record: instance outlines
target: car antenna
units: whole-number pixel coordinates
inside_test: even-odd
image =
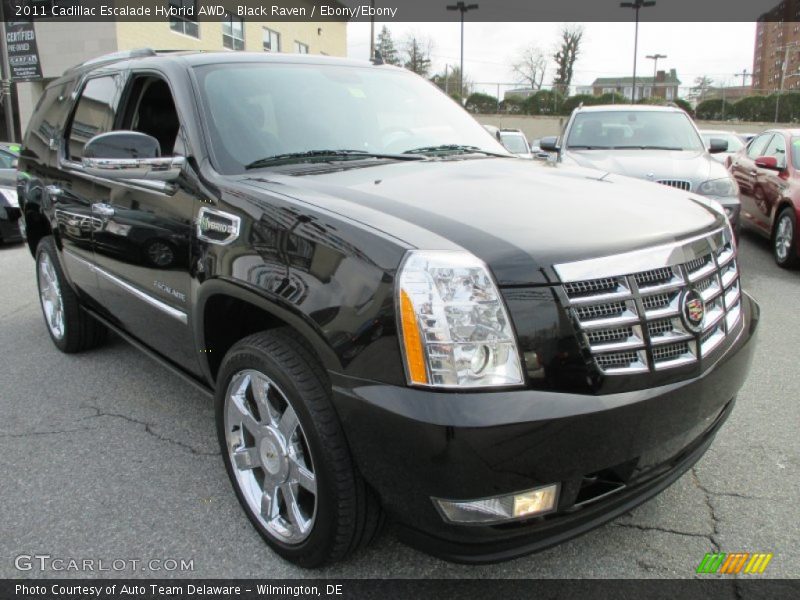
[[[381,53],[379,50],[375,50],[374,56],[371,61],[374,65],[381,65],[385,64]]]

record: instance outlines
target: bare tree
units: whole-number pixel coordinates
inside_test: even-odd
[[[556,64],[556,75],[553,83],[555,87],[561,94],[566,95],[568,92],[573,78],[574,70],[574,66],[580,53],[580,47],[584,32],[583,27],[575,25],[564,25],[561,30],[559,43],[556,51],[553,56]]]
[[[432,39],[412,33],[407,36],[403,43],[403,49],[405,56],[404,67],[424,77],[428,77],[431,66],[431,55],[433,47]]]
[[[538,90],[541,88],[548,65],[547,57],[537,45],[530,45],[519,52],[517,60],[512,65],[512,70],[520,82],[525,84],[531,89]]]
[[[694,85],[687,96],[689,99],[698,103],[702,102],[705,98],[705,96],[711,88],[713,83],[712,79],[705,75],[695,78]]]
[[[456,66],[450,66],[443,71],[434,75],[430,80],[444,91],[451,95],[458,95],[459,82],[461,78],[460,68],[457,64]],[[463,95],[465,98],[473,92],[474,87],[474,83],[465,70],[463,81]]]

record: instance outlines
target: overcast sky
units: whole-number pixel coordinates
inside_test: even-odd
[[[697,76],[708,75],[716,84],[741,85],[742,78],[733,76],[746,68],[749,74],[752,70],[755,23],[650,23],[640,23],[637,74],[649,76],[653,75],[653,61],[644,57],[649,54],[665,54],[669,57],[658,61],[659,70],[675,68],[683,86],[691,86]],[[530,44],[536,44],[551,55],[557,43],[561,23],[492,23],[466,22],[465,27],[465,73],[475,82],[513,83],[515,78],[509,66],[521,49]],[[590,84],[597,76],[630,76],[633,65],[634,23],[630,22],[618,23],[595,23],[583,23],[585,31],[581,54],[576,64],[573,85]],[[446,63],[458,65],[460,46],[459,23],[396,23],[388,25],[396,44],[411,32],[430,37],[433,41],[434,72],[443,71]],[[367,59],[369,52],[369,22],[348,24],[348,53],[351,58]],[[544,82],[551,82],[555,70],[552,62]],[[479,86],[482,91],[496,93],[496,86]],[[376,22],[376,36],[382,25]]]

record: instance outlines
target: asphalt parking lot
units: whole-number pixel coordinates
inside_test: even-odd
[[[316,572],[303,571],[281,560],[265,546],[238,505],[218,452],[211,401],[116,337],[102,349],[70,357],[57,351],[48,337],[38,306],[33,261],[25,246],[0,247],[0,482],[0,577],[86,576],[80,573],[16,569],[14,557],[42,553],[53,557],[113,560],[192,559],[193,571],[154,571],[129,568],[101,575],[132,577],[331,577],[514,578],[691,577],[706,551],[775,553],[766,573],[772,577],[799,577],[800,549],[797,501],[800,476],[800,452],[797,350],[800,346],[800,272],[785,272],[774,265],[766,241],[744,233],[739,255],[745,286],[762,305],[762,317],[755,363],[732,415],[706,456],[688,473],[658,497],[616,521],[548,551],[501,564],[475,567],[450,564],[401,545],[389,527],[373,547],[347,562]]]

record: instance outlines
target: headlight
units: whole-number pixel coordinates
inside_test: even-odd
[[[0,193],[6,200],[10,206],[15,207],[19,207],[18,200],[17,191],[9,188],[0,188]]]
[[[437,387],[463,388],[517,385],[524,382],[516,342],[509,317],[494,281],[484,263],[468,252],[430,251],[411,251],[400,268],[397,284],[397,302],[406,371],[409,383]]]
[[[696,191],[700,194],[707,196],[726,197],[736,196],[738,193],[738,188],[733,178],[729,177],[706,181],[699,185]]]

